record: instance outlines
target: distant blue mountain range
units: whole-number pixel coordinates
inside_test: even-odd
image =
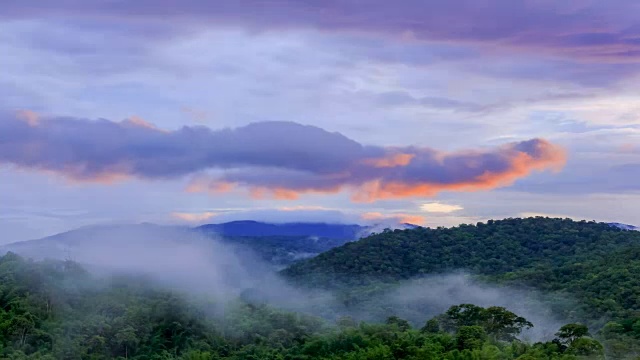
[[[270,236],[318,237],[322,238],[355,240],[370,227],[353,224],[304,223],[285,223],[279,224],[254,221],[248,220],[243,221],[235,221],[218,224],[209,224],[200,226],[194,229],[199,231],[216,233],[222,236],[247,236],[251,237]]]
[[[64,259],[69,258],[76,259],[82,257],[78,254],[95,253],[96,249],[117,248],[126,248],[136,244],[138,249],[145,249],[161,241],[179,241],[190,238],[189,234],[199,234],[244,249],[248,249],[272,264],[282,266],[304,258],[312,257],[333,248],[383,230],[385,226],[365,226],[353,224],[305,223],[301,222],[276,224],[247,220],[215,224],[208,224],[193,228],[181,226],[164,226],[147,223],[131,225],[104,225],[88,226],[39,239],[12,243],[0,247],[0,253],[11,251],[33,259],[51,258]],[[395,228],[410,229],[418,226],[409,224],[403,224]]]

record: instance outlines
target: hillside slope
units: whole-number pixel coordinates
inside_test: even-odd
[[[624,230],[601,223],[537,217],[539,218],[509,219],[448,228],[387,231],[331,250],[316,257],[293,264],[282,273],[297,283],[330,288],[354,289],[354,287],[377,287],[381,282],[391,283],[424,275],[463,270],[495,281],[506,282],[559,292],[568,290],[588,307],[585,311],[599,314],[621,316],[630,311],[640,310],[640,305],[630,297],[640,298],[640,284],[635,276],[640,265],[640,232]],[[612,288],[612,282],[625,285]]]
[[[529,218],[525,219],[508,219],[455,227],[432,229],[428,228],[388,231],[331,250],[313,259],[295,264],[283,272],[290,277],[303,277],[307,274],[323,274],[327,281],[339,280],[347,282],[355,278],[371,276],[392,279],[404,279],[423,274],[459,269],[463,269],[486,275],[497,275],[535,265],[559,266],[569,260],[592,259],[627,245],[640,244],[640,232],[625,231],[602,223],[545,218]]]

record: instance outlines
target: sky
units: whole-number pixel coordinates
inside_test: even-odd
[[[0,223],[3,243],[31,239],[92,224],[149,222],[193,225],[243,219],[267,221],[319,221],[349,223],[407,222],[428,226],[447,226],[509,217],[554,216],[640,224],[640,2],[628,0],[558,2],[550,0],[409,0],[399,1],[229,0],[133,1],[111,0],[7,0],[0,9]]]

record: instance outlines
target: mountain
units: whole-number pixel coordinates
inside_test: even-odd
[[[293,265],[283,272],[292,277],[303,277],[310,273],[317,277],[325,277],[328,282],[353,280],[359,282],[361,277],[373,276],[377,279],[407,279],[418,275],[460,269],[464,269],[480,274],[493,275],[514,271],[524,267],[543,265],[554,266],[564,264],[566,260],[591,258],[629,245],[640,244],[640,232],[625,231],[604,223],[535,217],[523,219],[490,220],[486,223],[445,228],[425,228],[385,231],[331,250],[311,259]]]
[[[387,230],[337,247],[311,259],[299,261],[280,273],[311,288],[308,293],[279,281],[265,281],[239,270],[222,245],[213,266],[205,266],[211,259],[196,252],[176,252],[175,246],[163,249],[164,241],[191,234],[202,235],[202,230],[148,224],[88,227],[38,240],[10,245],[30,249],[64,250],[98,246],[97,258],[146,260],[145,267],[158,271],[159,278],[131,276],[97,277],[72,261],[29,262],[12,253],[0,258],[0,315],[4,321],[2,349],[16,347],[18,355],[4,358],[25,358],[22,349],[56,352],[52,358],[73,358],[69,354],[101,354],[95,358],[143,358],[143,352],[161,348],[163,358],[174,358],[164,350],[179,352],[198,345],[202,350],[178,358],[204,359],[287,358],[359,359],[428,358],[580,359],[605,357],[575,357],[572,348],[557,340],[549,341],[560,326],[570,321],[569,330],[588,325],[591,336],[573,343],[590,345],[580,349],[603,348],[592,339],[600,339],[610,359],[635,359],[640,348],[640,232],[623,230],[610,224],[563,219],[531,218],[499,220],[450,228]],[[231,287],[238,287],[239,300],[221,312],[222,319],[207,319],[208,311],[201,311],[192,300],[153,286],[157,280],[174,285],[174,280],[184,281],[185,288],[211,291],[218,286],[225,295]],[[519,343],[497,342],[486,331],[497,331],[485,315],[490,312],[508,321],[503,306],[533,322],[546,343],[526,344],[535,338],[525,337]],[[288,242],[300,246],[296,236],[223,237],[230,244],[242,243],[274,249]],[[271,307],[293,303],[284,298],[304,307],[293,307],[334,320],[342,313],[335,328],[307,315],[282,312]],[[468,332],[487,345],[474,341],[474,353],[460,349]],[[340,349],[375,349],[352,356],[333,356]],[[382,354],[369,336],[387,340]],[[259,290],[268,290],[280,295],[267,302]],[[129,253],[132,240],[142,240],[144,245]],[[466,322],[459,329],[451,327],[451,318]],[[307,236],[311,242],[343,240]],[[117,340],[86,342],[87,336]],[[160,258],[148,254],[159,249],[167,256]],[[368,325],[361,321],[387,321],[383,324]],[[204,298],[202,303],[210,309],[211,298]],[[471,274],[456,274],[463,269]]]
[[[73,230],[38,239],[11,243],[0,247],[0,253],[12,252],[35,259],[49,258],[54,259],[64,259],[73,258],[74,253],[89,246],[109,246],[114,247],[119,246],[134,239],[139,239],[143,241],[154,239],[155,241],[177,237],[180,232],[185,230],[185,227],[171,226],[166,226],[144,223],[142,224],[110,225],[96,225],[83,227]]]
[[[193,235],[203,235],[237,247],[239,251],[247,248],[266,261],[279,267],[290,264],[298,260],[313,257],[318,254],[375,232],[381,232],[384,227],[380,225],[368,226],[353,224],[307,223],[298,222],[277,224],[246,220],[215,224],[208,224],[193,228],[177,226],[164,226],[146,223],[130,225],[109,225],[89,226],[39,239],[13,243],[0,247],[0,253],[12,252],[36,259],[48,258],[59,259],[77,259],[78,254],[93,253],[96,246],[110,252],[115,247],[127,248],[150,246],[159,241],[170,241],[188,238]],[[416,225],[402,224],[400,228],[412,228]]]
[[[249,220],[243,220],[217,224],[208,224],[197,227],[196,230],[206,233],[213,233],[228,237],[264,237],[275,236],[298,237],[312,237],[332,239],[345,239],[354,240],[384,231],[385,228],[396,229],[413,229],[421,227],[410,223],[394,224],[376,224],[370,225],[346,224],[292,222],[290,223],[268,223]]]
[[[356,240],[358,236],[366,227],[354,224],[303,223],[269,223],[247,220],[242,221],[235,221],[218,224],[209,224],[200,226],[194,229],[207,233],[213,233],[227,237],[253,237],[276,236],[309,237],[318,237],[334,239],[343,239]]]
[[[495,281],[529,286],[551,292],[572,289],[585,306],[584,311],[602,316],[622,315],[640,310],[640,288],[637,281],[640,275],[640,231],[627,231],[602,223],[537,217],[522,219],[508,219],[455,227],[433,229],[427,228],[387,231],[332,249],[313,258],[294,263],[281,272],[291,280],[301,285],[345,290],[357,294],[360,288],[379,288],[382,283],[392,284],[402,280],[414,279],[429,275],[464,271]],[[626,284],[619,287],[610,284]],[[373,297],[366,292],[364,297]]]
[[[639,227],[632,225],[625,224],[614,222],[610,222],[612,223],[608,223],[608,225],[619,228],[623,230],[638,231],[640,231],[640,227]]]

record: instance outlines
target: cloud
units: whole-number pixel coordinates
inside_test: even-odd
[[[417,225],[423,225],[426,223],[426,219],[424,216],[406,213],[402,213],[384,214],[380,212],[366,212],[361,214],[361,218],[366,221],[377,223],[384,223],[401,224],[405,223]]]
[[[176,179],[193,176],[187,191],[225,192],[237,187],[248,188],[253,198],[297,199],[301,194],[351,192],[355,202],[370,202],[382,199],[432,196],[444,191],[477,191],[506,186],[534,171],[559,170],[565,163],[565,150],[541,138],[506,144],[493,149],[444,152],[425,147],[397,147],[365,146],[340,134],[316,127],[289,122],[260,122],[233,129],[212,130],[204,126],[186,127],[172,131],[161,130],[146,122],[136,121],[115,122],[103,119],[91,120],[66,117],[43,117],[33,126],[14,114],[4,114],[0,120],[0,164],[7,164],[22,168],[58,174],[74,181],[107,183],[132,178],[151,180]],[[220,172],[219,176],[206,175],[213,170]]]
[[[483,46],[486,51],[499,52],[507,50],[512,52],[541,53],[593,62],[635,63],[640,56],[640,30],[637,25],[637,14],[640,10],[639,3],[627,0],[564,2],[513,0],[498,0],[479,2],[472,0],[430,1],[408,0],[399,4],[381,0],[371,0],[364,5],[356,1],[319,2],[307,0],[285,0],[271,1],[247,0],[219,1],[185,0],[180,2],[141,0],[133,2],[85,1],[69,1],[52,3],[46,0],[28,2],[10,2],[3,7],[3,16],[14,18],[57,18],[85,16],[94,20],[117,19],[127,24],[144,24],[142,31],[151,37],[157,34],[166,36],[167,27],[176,32],[177,25],[187,28],[205,24],[221,26],[235,25],[258,31],[280,31],[292,28],[308,28],[334,32],[361,33],[382,37],[391,37],[404,42],[427,41],[468,44]]]
[[[321,206],[313,205],[297,205],[295,206],[286,206],[278,207],[278,210],[283,211],[312,211],[316,210],[325,211],[334,211],[337,209],[333,209]]]
[[[485,106],[480,104],[441,97],[430,96],[416,97],[405,91],[389,91],[376,94],[372,94],[362,91],[357,92],[364,96],[368,96],[374,98],[375,101],[385,106],[421,106],[434,109],[443,110],[451,110],[457,112],[481,112],[490,110],[493,106]]]
[[[180,111],[187,115],[188,117],[197,123],[204,124],[205,124],[210,120],[211,116],[207,112],[193,108],[184,106],[180,108]]]
[[[379,168],[390,168],[402,166],[407,166],[415,156],[415,154],[397,153],[399,154],[393,154],[389,156],[381,158],[365,159],[363,162],[374,167]]]
[[[39,117],[37,113],[33,111],[29,110],[18,110],[16,114],[16,118],[24,121],[25,122],[30,126],[34,127],[38,125],[39,121]]]
[[[205,176],[197,175],[192,178],[189,182],[185,190],[190,193],[196,193],[207,192],[213,194],[222,193],[226,193],[231,191],[235,188],[236,184],[228,182],[222,181],[218,181],[212,180]]]
[[[153,124],[137,116],[133,116],[128,119],[127,119],[122,122],[124,125],[131,126],[136,126],[154,130],[163,132],[167,132],[166,131],[157,127]]]
[[[188,222],[201,222],[209,220],[218,215],[217,213],[208,211],[206,212],[195,213],[179,212],[173,212],[171,215],[172,218],[183,221]]]
[[[454,205],[437,202],[431,202],[429,203],[425,203],[420,206],[420,209],[426,212],[435,213],[450,213],[458,211],[463,209],[463,207],[458,205]]]

